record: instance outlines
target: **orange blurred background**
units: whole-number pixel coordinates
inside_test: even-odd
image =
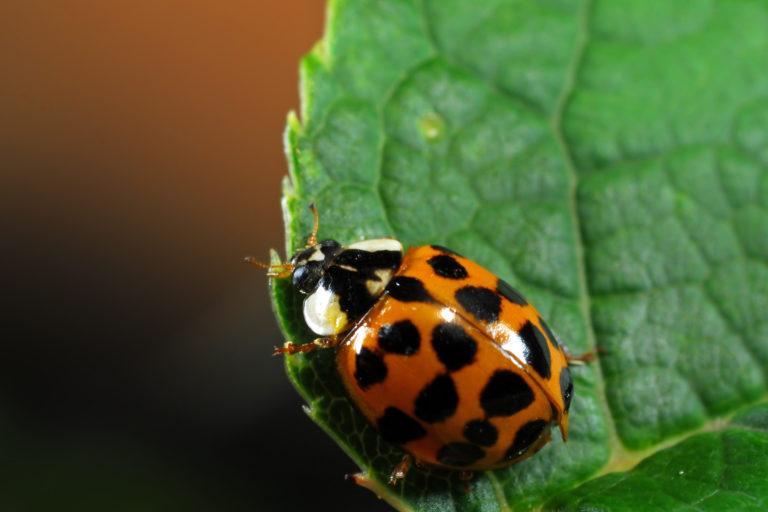
[[[281,137],[287,111],[297,108],[298,60],[322,34],[324,3],[318,0],[269,1],[117,0],[6,0],[0,4],[0,148],[2,175],[0,224],[4,238],[3,341],[0,357],[0,510],[214,510],[322,510],[387,509],[366,492],[348,487],[341,477],[356,467],[300,410],[300,401],[270,350],[282,341],[269,307],[264,276],[240,262],[251,252],[266,260],[269,247],[283,248],[279,184],[286,170]]]

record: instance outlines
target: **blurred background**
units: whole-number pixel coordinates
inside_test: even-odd
[[[269,305],[264,275],[240,262],[247,253],[266,259],[269,247],[283,248],[279,184],[286,171],[281,138],[286,112],[297,107],[298,60],[322,35],[324,4],[321,0],[200,1],[190,0],[4,0],[0,5],[0,226],[2,230],[2,337],[0,355],[0,511],[77,510],[305,510],[388,510],[373,495],[342,480],[356,466],[301,411],[301,401],[284,376],[281,359],[270,357],[271,347],[282,341]]]

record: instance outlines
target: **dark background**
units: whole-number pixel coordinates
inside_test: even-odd
[[[247,253],[266,259],[269,247],[283,248],[279,182],[286,171],[281,138],[286,112],[297,107],[298,60],[322,34],[324,4],[319,0],[266,1],[122,0],[5,0],[0,5],[0,225],[2,229],[2,323],[0,359],[0,510],[344,510],[387,510],[373,495],[342,480],[357,468],[301,411],[301,400],[285,378],[281,360],[270,356],[271,347],[282,341],[269,305],[264,275],[240,262]]]

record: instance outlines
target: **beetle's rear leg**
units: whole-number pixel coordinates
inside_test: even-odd
[[[413,457],[409,454],[404,454],[402,459],[393,469],[391,473],[388,481],[391,486],[395,486],[400,480],[404,479],[410,469],[413,462]]]
[[[410,469],[414,464],[418,467],[424,467],[419,461],[415,459],[409,454],[404,454],[402,459],[393,469],[389,477],[388,482],[390,486],[394,486],[405,478]],[[363,487],[370,489],[378,495],[382,489],[378,488],[376,483],[366,475],[361,472],[356,474],[349,474],[345,475],[345,479]]]
[[[599,347],[595,349],[588,352],[577,355],[573,355],[566,350],[565,353],[567,361],[569,365],[585,365],[595,361],[598,357],[598,353],[605,353],[605,351]]]

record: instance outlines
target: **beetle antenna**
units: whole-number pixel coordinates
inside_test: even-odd
[[[313,246],[317,244],[317,235],[319,227],[319,214],[314,202],[309,205],[309,209],[313,216],[313,226],[312,231],[307,240],[307,247]]]

